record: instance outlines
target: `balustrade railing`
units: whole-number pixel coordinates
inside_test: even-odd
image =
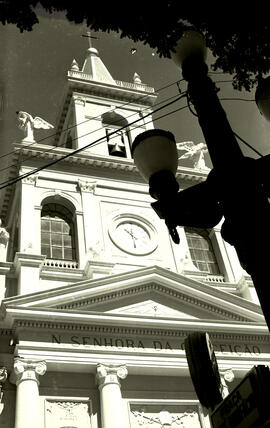
[[[44,266],[51,267],[61,268],[72,269],[78,269],[79,265],[77,261],[58,260],[52,259],[45,259],[43,263]]]
[[[154,88],[142,83],[134,83],[115,80],[115,85],[123,88],[142,91],[147,92],[154,93]],[[92,77],[91,75],[77,71],[68,71],[68,77],[71,77],[89,81],[95,81]],[[108,84],[108,80],[100,78],[95,82],[103,82]]]

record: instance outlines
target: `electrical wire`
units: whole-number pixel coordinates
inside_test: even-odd
[[[31,147],[44,141],[62,133],[93,120],[98,120],[100,116],[99,114],[98,116],[91,118],[63,129],[60,133],[58,132],[51,134],[36,141],[35,141],[27,146]],[[179,83],[186,79],[181,79],[174,82],[168,84],[156,90],[156,92],[161,91],[170,87],[176,84],[178,88],[180,93],[182,93],[179,88]],[[222,98],[219,100],[231,101],[235,100],[242,101],[255,102],[255,99],[231,98]],[[18,148],[7,153],[0,156],[0,160],[1,159],[7,156],[14,155],[17,151],[21,151],[23,148]],[[197,116],[195,112],[191,108],[189,99],[188,98],[189,108],[191,113],[195,116]],[[120,105],[116,108],[120,108],[132,104],[129,102]],[[0,169],[0,172],[12,167],[16,165],[12,164],[10,166],[3,168],[5,169]],[[139,101],[147,97],[149,95],[144,95],[137,100]],[[215,83],[219,83],[232,82],[228,80],[229,81],[215,81]],[[214,74],[223,74],[218,72],[208,72]],[[53,146],[49,151],[53,151],[56,146]],[[114,109],[107,111],[113,113]],[[97,132],[100,128],[99,128],[92,132]],[[160,103],[156,104],[157,105]],[[18,142],[19,143],[22,141]],[[34,157],[36,156],[31,156]]]
[[[100,115],[96,116],[96,117],[88,119],[84,121],[62,130],[60,134],[82,124],[83,124],[92,120],[99,119]],[[262,154],[249,144],[243,139],[235,133],[233,134],[243,143],[257,154],[262,157]],[[171,86],[177,84],[179,89],[179,83],[185,79],[181,79],[171,83],[157,90],[158,91],[164,90]],[[51,135],[34,142],[27,146],[27,148],[39,143],[44,140],[52,137],[59,134],[59,132]],[[230,100],[251,101],[255,101],[254,99],[232,98],[222,98],[219,100]],[[15,151],[20,151],[24,148],[20,148],[1,156],[0,155],[0,159],[9,155],[14,155]],[[191,103],[188,97],[187,98],[188,108],[193,115],[197,117],[197,115],[191,108]],[[16,164],[12,164],[4,168],[0,169],[0,172],[4,171],[10,168],[17,166],[17,162]],[[63,145],[58,146],[54,146],[44,153],[49,153],[57,148]],[[117,107],[118,108],[132,104],[129,102],[124,103]],[[24,158],[24,161],[35,157],[39,155],[33,155],[27,158]],[[99,130],[103,128],[99,128],[89,133],[84,135],[83,137]],[[155,105],[157,105],[170,99],[176,96],[174,96],[160,102]],[[138,100],[140,100],[148,96],[148,94],[143,96]],[[228,81],[218,81],[215,83],[223,83]],[[149,115],[147,115],[139,119],[140,121]],[[148,110],[149,107],[147,107],[141,111]],[[128,118],[136,114],[137,112],[127,117]],[[149,114],[154,114],[155,110],[154,111]],[[116,131],[118,131],[125,128],[121,128]],[[186,92],[182,95],[186,96]],[[129,124],[124,127],[132,125]],[[73,141],[77,139],[77,138],[71,140]],[[108,111],[114,111],[114,109]],[[156,111],[160,111],[158,108]],[[102,137],[103,140],[106,137]],[[1,184],[5,184],[5,182]]]
[[[100,115],[95,116],[95,117],[87,119],[86,120],[63,129],[60,133],[56,132],[40,139],[32,143],[27,147],[30,147],[43,141],[62,134],[64,132],[69,131],[69,130],[86,123],[92,120],[99,119]],[[164,86],[156,90],[155,93],[159,92],[183,81],[185,79],[182,79],[175,81]],[[4,158],[4,157],[12,155],[16,152],[21,150],[21,148],[20,148],[13,150],[0,156],[0,159]],[[117,109],[122,108],[129,105],[133,105],[134,104],[130,102],[126,102],[116,107]],[[149,94],[144,94],[136,101],[139,102],[148,97]],[[106,112],[107,113],[114,112],[115,108]],[[21,140],[16,143],[21,143]]]
[[[243,143],[256,153],[261,157],[263,157],[263,156],[259,151],[249,144],[241,137],[233,131],[233,134]]]
[[[244,144],[252,150],[261,157],[263,157],[263,155],[256,149],[251,145],[248,143],[241,137],[232,130],[233,134]],[[192,102],[191,102],[189,97],[187,94],[187,105],[189,109],[189,110],[195,117],[199,117],[198,116],[192,109],[191,106]],[[246,101],[254,101],[256,100],[251,100],[239,99],[237,100]],[[226,99],[221,98],[220,100],[228,100],[230,99],[228,98],[224,98]],[[232,98],[229,100],[234,100],[236,98]]]
[[[42,153],[47,154],[54,151],[56,148],[64,146],[66,144],[65,140],[62,144],[55,146],[50,147],[50,148]],[[0,172],[3,172],[9,169],[17,166],[17,162],[13,164],[11,164],[1,169],[0,168]],[[176,94],[157,103],[154,105],[156,106],[178,96],[178,94]],[[92,131],[85,135],[90,135],[100,130],[104,129],[103,126]],[[38,153],[37,155],[32,155],[26,158],[24,158],[24,161],[32,159],[36,157],[38,157]],[[138,112],[135,112],[125,118],[128,119],[133,116],[138,114]],[[23,148],[25,148],[29,149],[28,148],[33,146],[35,144],[39,144],[36,142],[34,143]],[[117,125],[120,119],[111,124],[112,125]],[[149,107],[145,107],[147,108],[141,110],[141,112],[142,112],[149,109]],[[70,141],[74,141],[81,137],[76,137],[78,138],[74,138]],[[96,118],[92,118],[93,121]],[[21,152],[22,148],[19,149]],[[96,116],[99,117],[101,116]]]
[[[52,161],[41,167],[39,167],[29,172],[23,174],[13,179],[4,181],[5,182],[0,183],[0,190],[4,188],[14,184],[19,181],[32,175],[51,166],[76,154],[100,142],[106,138],[103,136],[98,139],[90,143],[67,154],[62,156],[58,159]],[[155,110],[149,113],[141,118],[137,119],[130,123],[108,134],[108,138],[109,137],[126,128],[159,111],[165,108],[186,96],[186,94],[183,94],[176,99],[168,103],[164,106],[162,106]],[[82,135],[81,138],[88,135],[90,133],[86,133],[83,137]]]

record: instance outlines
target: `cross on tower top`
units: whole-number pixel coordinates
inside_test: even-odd
[[[82,35],[82,37],[87,37],[89,42],[89,47],[91,50],[92,46],[92,40],[90,39],[98,39],[98,37],[92,36],[91,37],[91,32],[89,31],[87,31],[86,34]]]

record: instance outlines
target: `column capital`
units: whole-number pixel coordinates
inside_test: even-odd
[[[33,360],[25,360],[19,357],[14,358],[14,369],[15,381],[16,385],[17,385],[23,381],[30,380],[37,382],[38,385],[39,383],[39,376],[45,374],[47,368],[46,363],[45,361]]]
[[[128,371],[125,365],[110,365],[98,364],[97,366],[97,370],[96,379],[99,386],[99,388],[101,388],[109,384],[116,384],[120,386],[120,382],[119,380],[125,379],[127,377]]]
[[[0,367],[0,391],[1,389],[1,384],[5,382],[7,379],[8,373],[6,367]]]
[[[38,177],[38,174],[35,174],[27,176],[20,181],[24,184],[36,185]]]
[[[235,376],[233,372],[232,368],[228,368],[224,370],[219,370],[221,380],[222,388],[222,394],[224,399],[227,395],[229,395],[229,390],[227,385],[228,381],[230,383],[234,380]]]
[[[79,105],[85,107],[86,99],[85,97],[79,96],[73,96],[73,100],[75,105]]]
[[[94,193],[97,183],[96,181],[91,181],[83,180],[79,179],[78,181],[78,185],[82,193],[83,191],[85,192]]]

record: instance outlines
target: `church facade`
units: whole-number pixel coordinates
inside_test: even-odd
[[[251,279],[241,267],[234,248],[221,239],[220,225],[211,230],[197,230],[179,227],[180,245],[173,244],[165,225],[153,211],[147,185],[140,176],[131,157],[131,145],[137,134],[154,127],[152,114],[157,97],[154,89],[144,84],[135,72],[132,83],[117,81],[112,77],[95,48],[89,47],[82,69],[74,59],[67,76],[67,84],[55,132],[55,140],[50,144],[33,140],[34,125],[27,116],[21,126],[25,133],[23,140],[14,146],[20,179],[2,193],[0,243],[0,425],[4,428],[104,428],[175,427],[210,428],[209,416],[198,400],[190,378],[183,340],[193,331],[207,332],[213,344],[225,389],[231,390],[255,364],[270,364],[270,343],[268,331]],[[178,166],[177,178],[182,189],[205,180],[208,170]]]

